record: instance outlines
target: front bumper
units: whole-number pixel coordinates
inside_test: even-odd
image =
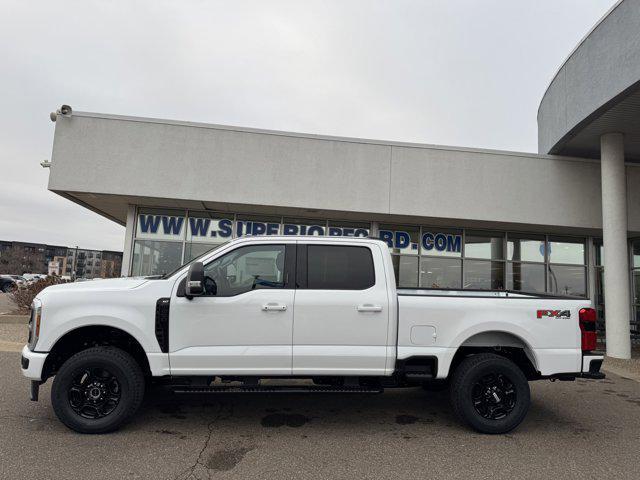
[[[589,353],[583,354],[582,363],[582,372],[581,377],[585,378],[598,379],[605,379],[605,374],[600,371],[601,369],[604,358],[604,352],[593,351]]]
[[[29,350],[28,346],[25,345],[22,350],[21,365],[22,374],[28,379],[36,381],[41,381],[44,364],[48,355],[47,353],[40,353]]]

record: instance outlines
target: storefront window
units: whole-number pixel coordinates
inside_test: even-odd
[[[182,242],[136,240],[134,244],[132,271],[132,276],[139,276],[158,275],[171,272],[178,268],[182,263]]]
[[[544,264],[513,262],[507,263],[507,277],[506,288],[510,290],[526,292],[545,293],[545,268]]]
[[[419,282],[420,288],[425,288],[444,289],[448,288],[453,289],[461,289],[461,276],[462,268],[460,259],[448,258],[422,257],[420,267],[420,275]]]
[[[585,267],[581,266],[555,265],[549,265],[548,272],[548,291],[553,294],[567,296],[573,296],[586,297],[586,278]]]
[[[475,260],[465,260],[464,267],[464,289],[470,289],[493,290],[504,290],[504,262],[498,262]]]
[[[419,258],[414,256],[402,255],[392,255],[392,261],[394,268],[394,272],[397,286],[400,288],[416,288],[418,284],[418,264]]]
[[[555,241],[551,240],[548,245],[549,251],[549,259],[550,263],[563,264],[578,264],[582,265],[585,264],[585,241]]]
[[[470,232],[465,235],[465,248],[464,252],[465,258],[488,259],[503,259],[504,257],[503,247],[504,237],[503,235],[494,235]]]
[[[544,263],[545,259],[545,240],[544,236],[524,236],[509,234],[507,244],[507,259],[511,261],[519,261]]]

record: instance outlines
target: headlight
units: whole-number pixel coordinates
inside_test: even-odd
[[[41,320],[42,310],[42,305],[40,301],[34,298],[31,308],[31,314],[29,324],[29,330],[28,345],[30,350],[34,350],[37,343],[40,331]]]

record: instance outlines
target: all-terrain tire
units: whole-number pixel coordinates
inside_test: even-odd
[[[494,434],[506,433],[517,427],[524,420],[530,405],[530,391],[528,382],[522,370],[511,360],[494,354],[484,353],[470,356],[464,359],[455,370],[451,383],[451,401],[454,411],[459,418],[481,433]],[[495,379],[497,386],[492,387],[491,379]],[[500,407],[502,401],[505,406]],[[490,418],[494,415],[499,418]]]
[[[74,355],[65,362],[59,370],[54,379],[51,392],[51,400],[54,411],[61,422],[71,429],[81,433],[91,433],[96,434],[114,431],[131,419],[141,405],[144,396],[145,386],[145,378],[139,365],[130,354],[118,348],[107,346],[89,348]],[[78,379],[83,377],[83,372],[108,372],[117,382],[110,381],[114,387],[107,387],[103,390],[117,390],[118,402],[111,401],[107,409],[111,411],[99,418],[87,418],[73,408],[73,401],[79,396],[78,391],[86,393],[87,399],[93,400],[89,395],[93,392],[100,393],[100,389],[89,390],[86,386],[78,385]],[[91,408],[86,411],[91,413]]]

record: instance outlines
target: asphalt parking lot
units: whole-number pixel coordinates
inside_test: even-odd
[[[518,430],[503,436],[484,436],[468,430],[451,415],[446,394],[425,392],[420,389],[390,390],[381,395],[238,395],[198,397],[175,396],[160,390],[151,391],[135,420],[118,433],[96,436],[78,435],[56,420],[49,401],[50,381],[42,387],[40,403],[28,401],[28,382],[20,375],[18,345],[24,332],[24,325],[0,325],[0,447],[0,479],[126,478],[183,479],[243,478],[301,479],[352,478],[382,479],[427,478],[507,478],[511,479],[568,478],[638,478],[637,467],[640,456],[640,382],[612,374],[604,381],[542,382],[532,383],[532,410]]]

